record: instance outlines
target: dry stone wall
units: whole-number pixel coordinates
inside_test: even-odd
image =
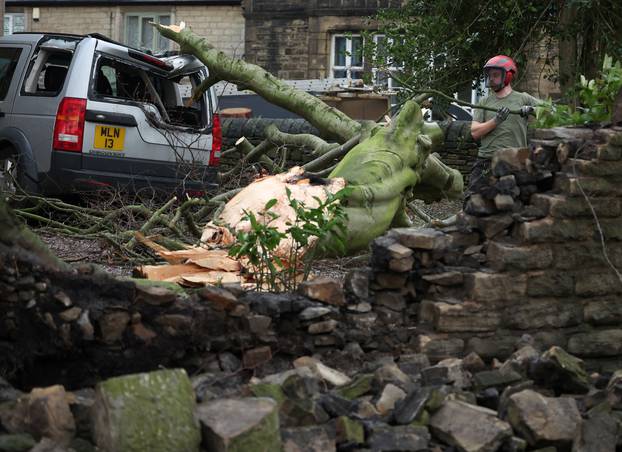
[[[500,150],[493,159],[489,181],[470,198],[455,225],[438,229],[394,229],[372,244],[371,302],[384,325],[394,332],[407,325],[418,351],[428,354],[434,360],[475,352],[484,358],[506,358],[521,340],[534,342],[544,348],[556,344],[595,365],[616,367],[622,354],[622,280],[617,270],[622,264],[622,220],[621,216],[622,148],[622,129],[563,128],[537,131],[530,148]]]

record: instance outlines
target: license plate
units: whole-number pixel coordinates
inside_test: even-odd
[[[99,149],[118,151],[122,151],[124,146],[125,128],[100,125],[96,125],[95,129],[94,148]]]

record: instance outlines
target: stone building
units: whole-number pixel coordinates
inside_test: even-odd
[[[365,66],[365,62],[358,52],[362,39],[361,30],[374,30],[374,25],[368,19],[381,9],[400,5],[401,1],[396,0],[243,0],[243,8],[246,21],[245,52],[247,61],[261,65],[280,78],[291,79],[343,78],[349,70],[355,79]]]
[[[157,22],[165,24],[184,22],[193,28],[196,33],[207,38],[219,49],[233,56],[240,56],[243,52],[244,38],[244,19],[240,5],[240,0],[183,0],[169,1],[153,0],[149,1],[135,0],[104,1],[98,0],[6,0],[6,9],[4,23],[5,34],[22,31],[38,31],[83,34],[96,32],[132,46],[157,51],[168,50],[172,48],[170,41],[161,39],[153,28],[149,26],[149,22]]]

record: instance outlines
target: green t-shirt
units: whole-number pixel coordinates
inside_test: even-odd
[[[499,149],[514,147],[527,147],[527,119],[516,114],[510,114],[505,121],[501,123],[492,131],[481,138],[481,145],[478,152],[478,157],[490,159],[495,151]],[[496,110],[502,107],[507,107],[511,110],[517,110],[526,105],[535,106],[540,102],[538,99],[526,93],[512,91],[509,95],[500,99],[495,96],[494,93],[489,95],[480,101],[479,105],[493,108]],[[485,122],[491,119],[495,116],[496,112],[478,109],[474,109],[474,113],[473,120],[479,122]]]

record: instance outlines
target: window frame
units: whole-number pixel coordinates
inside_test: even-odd
[[[346,71],[346,79],[351,80],[352,78],[352,72],[364,72],[365,62],[364,54],[361,54],[361,66],[352,66],[352,46],[353,38],[360,38],[361,42],[361,53],[364,42],[364,37],[359,33],[336,33],[331,35],[330,69],[330,79],[340,79],[345,77],[335,77],[335,71]],[[335,64],[335,58],[337,54],[336,42],[337,38],[346,38],[345,63],[343,66]]]
[[[3,20],[3,31],[4,29],[4,19],[9,19],[9,32],[4,34],[5,36],[14,34],[16,32],[14,29],[14,22],[16,17],[21,17],[23,21],[23,30],[17,30],[17,32],[23,32],[27,31],[26,28],[26,18],[25,13],[21,13],[5,12]]]
[[[77,46],[81,39],[60,37],[51,37],[40,40],[32,54],[24,75],[19,94],[20,96],[35,97],[58,97],[63,90],[72,67]],[[39,91],[32,92],[28,90],[33,86],[38,86],[39,81],[44,67],[50,62],[50,56],[56,54],[65,54],[70,55],[69,62],[63,83],[57,91]],[[42,62],[38,62],[41,51],[48,54],[46,60]],[[62,41],[67,43],[66,47],[62,47],[54,44],[54,40]],[[39,71],[36,79],[32,73],[35,70]]]
[[[142,32],[142,22],[144,18],[152,18],[156,19],[158,24],[162,22],[160,18],[165,16],[169,17],[169,23],[174,25],[174,13],[169,11],[170,12],[128,12],[124,13],[124,44],[130,47],[153,53],[163,52],[171,49],[171,43],[168,39],[166,48],[162,49],[157,48],[157,44],[162,37],[154,30],[152,44],[153,47],[145,48],[140,48],[140,42],[136,45],[129,42],[130,29],[129,24],[131,17],[137,17],[139,27],[138,34],[139,42]]]

